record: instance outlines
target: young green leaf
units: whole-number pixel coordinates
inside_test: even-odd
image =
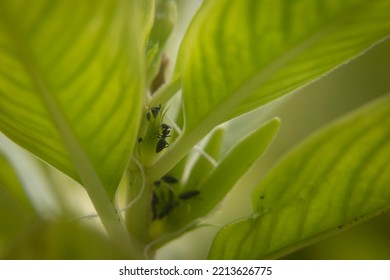
[[[151,31],[153,27],[155,12],[155,1],[153,0],[144,0],[139,4],[140,6],[141,17],[139,18],[141,23],[141,28],[143,28],[143,34],[144,34],[143,38],[144,40],[143,45],[144,43],[144,47],[146,50],[148,46],[148,42],[150,35]]]
[[[390,141],[390,94],[334,123],[309,139],[292,152],[266,176],[253,194],[254,215],[247,219],[225,226],[217,235],[212,246],[209,257],[213,259],[245,259],[276,258],[313,242],[380,213],[389,208],[390,204]]]
[[[199,184],[190,190],[186,188],[184,193],[188,192],[197,191],[196,197],[180,199],[177,209],[175,209],[166,221],[169,225],[164,225],[168,230],[183,233],[182,229],[192,223],[196,220],[205,216],[211,212],[222,200],[242,175],[246,173],[253,164],[265,151],[274,137],[280,125],[280,119],[274,118],[256,129],[246,136],[229,151],[224,158],[221,159],[211,173],[203,178],[199,178]],[[162,232],[162,234],[167,234],[167,232]]]
[[[164,61],[161,61],[166,42],[171,34],[172,31],[175,26],[176,22],[177,12],[176,3],[172,0],[166,1],[168,0],[160,0],[156,2],[155,10],[156,8],[153,28],[151,29],[150,36],[148,41],[147,50],[148,61],[147,78],[148,84],[158,73],[162,64],[164,68]],[[158,88],[157,86],[154,90]]]
[[[209,139],[204,148],[204,149],[200,148],[200,150],[195,149],[195,153],[198,153],[198,157],[195,162],[191,169],[191,174],[190,172],[189,177],[185,183],[183,190],[191,190],[197,188],[202,179],[208,176],[215,168],[219,159],[221,152],[221,148],[224,132],[224,128],[217,128],[212,134]]]
[[[166,153],[150,173],[158,177],[158,170],[165,172],[188,152],[188,147],[192,146],[205,136],[214,127],[224,121],[254,109],[300,87],[325,74],[337,66],[355,57],[373,45],[387,38],[390,33],[389,1],[385,0],[366,1],[362,0],[341,1],[337,0],[305,0],[289,1],[277,0],[271,1],[261,0],[257,1],[247,0],[218,0],[204,2],[191,24],[182,44],[178,59],[177,68],[171,81],[164,90],[167,95],[182,84],[182,91],[185,114],[185,125],[184,134],[171,149],[172,153]]]

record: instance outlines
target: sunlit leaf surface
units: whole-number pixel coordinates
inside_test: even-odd
[[[209,257],[213,259],[246,259],[275,258],[337,232],[381,213],[390,207],[390,124],[390,94],[334,123],[310,138],[291,153],[264,178],[253,195],[254,216],[226,226],[216,235]]]
[[[183,97],[186,115],[186,129],[188,133],[198,126],[212,126],[232,117],[250,111],[323,75],[336,66],[356,56],[374,44],[390,35],[390,2],[386,0],[375,0],[371,1],[355,0],[345,1],[333,0],[319,1],[307,0],[288,1],[278,0],[271,1],[263,0],[256,1],[248,0],[219,0],[217,1],[205,1],[194,19],[184,40],[178,61],[178,73],[182,73]]]
[[[89,165],[96,173],[108,193],[112,197],[122,175],[135,139],[141,107],[143,72],[141,60],[142,28],[134,24],[138,10],[132,1],[51,1],[40,0],[35,2],[17,1],[0,1],[0,128],[3,133],[20,145],[76,180],[81,181],[80,176],[81,169]]]

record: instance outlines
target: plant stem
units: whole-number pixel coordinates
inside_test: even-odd
[[[129,187],[127,188],[128,192],[127,197],[130,204],[126,206],[126,218],[127,228],[131,237],[137,245],[137,251],[144,252],[145,248],[150,241],[149,230],[151,219],[150,197],[151,191],[149,185],[145,185],[145,176],[141,165],[134,159],[130,163],[127,172],[128,183]]]

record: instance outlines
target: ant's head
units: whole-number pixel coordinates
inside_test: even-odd
[[[161,129],[164,130],[170,130],[171,128],[172,127],[164,123],[161,124]]]

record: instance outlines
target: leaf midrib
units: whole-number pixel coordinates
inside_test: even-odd
[[[44,78],[29,48],[28,42],[23,41],[21,29],[17,21],[12,21],[4,8],[0,10],[0,22],[14,46],[21,62],[37,91],[36,92],[41,99],[43,105],[46,109],[51,122],[57,130],[62,141],[74,165],[77,172],[80,176],[85,188],[89,195],[102,222],[110,236],[117,242],[123,242],[122,246],[132,255],[132,245],[128,235],[119,215],[113,203],[113,198],[108,197],[103,185],[92,163],[83,149],[66,118],[54,96],[54,92],[50,88]]]

